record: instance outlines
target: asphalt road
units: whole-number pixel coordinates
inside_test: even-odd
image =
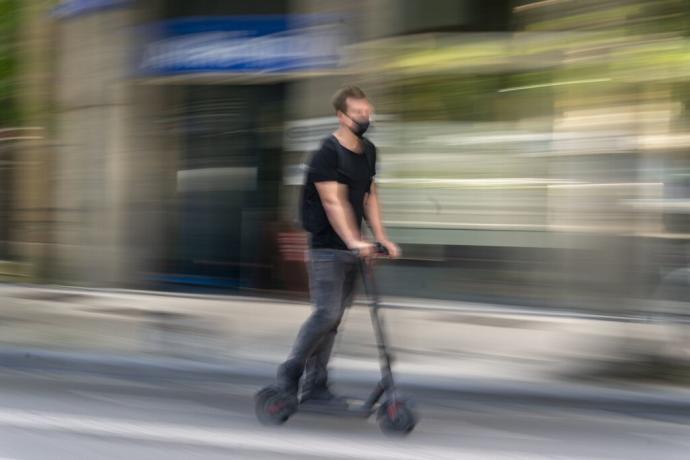
[[[67,459],[185,459],[434,459],[687,459],[690,451],[690,414],[670,408],[660,410],[632,405],[601,408],[596,404],[574,407],[549,400],[485,397],[421,388],[413,388],[422,418],[415,432],[403,439],[386,437],[380,431],[374,420],[342,419],[298,413],[283,426],[267,428],[258,424],[254,417],[252,395],[265,381],[256,377],[240,376],[225,382],[164,377],[141,380],[93,375],[71,375],[62,373],[4,369],[0,374],[0,460]],[[337,389],[349,395],[367,394],[367,387],[353,384]]]

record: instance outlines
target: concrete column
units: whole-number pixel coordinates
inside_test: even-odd
[[[122,283],[128,277],[128,246],[125,232],[132,172],[136,167],[133,156],[136,131],[142,128],[134,123],[130,56],[134,45],[133,25],[137,17],[137,10],[115,9],[62,20],[59,24],[59,61],[56,83],[57,154],[55,172],[55,276],[58,281],[89,285],[110,285]]]

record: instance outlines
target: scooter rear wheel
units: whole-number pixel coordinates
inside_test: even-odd
[[[273,386],[269,386],[259,391],[255,396],[255,414],[260,423],[267,425],[280,425],[287,421],[296,411],[298,406],[298,402],[296,397],[285,392],[280,389]]]
[[[377,415],[380,428],[384,434],[391,435],[403,436],[412,432],[416,425],[418,420],[416,415],[406,400],[397,400],[395,401],[386,401],[381,404]]]

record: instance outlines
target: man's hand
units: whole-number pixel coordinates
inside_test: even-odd
[[[359,257],[368,258],[372,256],[374,252],[374,245],[366,241],[360,240],[356,240],[348,243],[348,248],[353,251],[356,251]]]
[[[382,245],[386,248],[389,254],[389,257],[394,258],[399,258],[401,255],[401,251],[399,247],[394,243],[388,240],[384,240],[380,241],[381,246]]]

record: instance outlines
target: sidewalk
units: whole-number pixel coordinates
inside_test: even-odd
[[[159,293],[0,285],[0,365],[15,368],[38,367],[123,373],[144,371],[209,376],[249,375],[269,379],[285,356],[303,319],[311,312],[308,304],[241,297],[181,295]],[[516,391],[525,397],[544,396],[599,398],[662,401],[690,405],[690,390],[626,383],[626,388],[577,383],[572,379],[605,362],[624,362],[668,340],[671,326],[653,322],[616,320],[612,318],[544,313],[502,307],[465,304],[453,305],[405,300],[383,312],[396,359],[394,366],[403,384],[471,393]],[[379,370],[368,310],[357,305],[348,312],[336,348],[334,379],[375,380]]]

